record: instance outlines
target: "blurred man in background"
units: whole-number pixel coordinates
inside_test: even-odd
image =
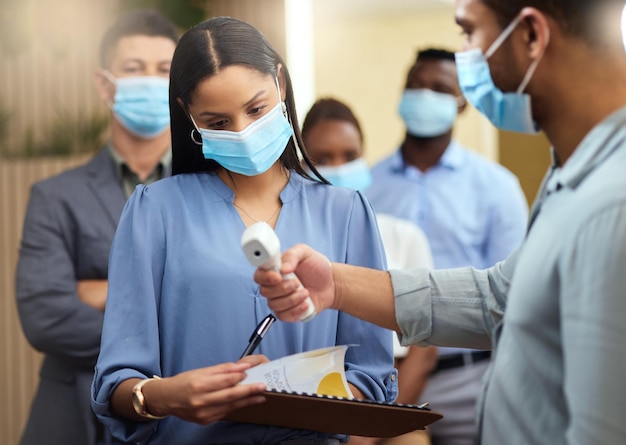
[[[170,65],[179,33],[171,22],[155,11],[137,10],[122,16],[104,35],[101,45],[101,67],[96,74],[95,83],[99,95],[111,108],[111,140],[85,165],[33,185],[25,218],[16,278],[17,307],[25,335],[33,347],[44,354],[39,384],[21,441],[21,445],[45,445],[95,444],[104,440],[105,431],[98,424],[90,406],[90,388],[100,344],[100,338],[107,291],[107,278],[109,251],[120,214],[127,198],[138,183],[150,183],[170,174],[170,144],[168,90]]]

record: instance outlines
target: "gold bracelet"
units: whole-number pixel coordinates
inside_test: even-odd
[[[143,386],[150,381],[154,380],[158,380],[162,378],[157,376],[153,376],[153,377],[142,380],[135,385],[132,390],[132,400],[134,409],[137,414],[145,418],[156,420],[162,419],[168,416],[157,416],[153,415],[148,412],[146,404],[145,397],[142,390]]]

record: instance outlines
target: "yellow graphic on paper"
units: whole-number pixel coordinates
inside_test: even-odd
[[[341,397],[348,398],[353,397],[346,391],[342,376],[339,372],[333,372],[328,374],[322,378],[317,389],[317,394],[331,396]]]
[[[295,393],[314,394],[354,399],[346,378],[344,361],[346,350],[351,345],[339,345],[290,355],[262,364],[246,370],[247,377],[242,383],[266,383],[268,390],[286,391]]]

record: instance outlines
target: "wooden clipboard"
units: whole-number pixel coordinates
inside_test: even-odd
[[[375,402],[363,400],[323,396],[315,394],[305,394],[282,391],[267,391],[263,394],[266,399],[264,403],[235,410],[221,420],[227,421],[268,425],[321,432],[376,437],[395,437],[419,429],[423,429],[428,425],[442,418],[442,415],[420,406]]]

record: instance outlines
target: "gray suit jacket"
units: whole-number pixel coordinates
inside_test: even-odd
[[[108,149],[104,148],[89,163],[33,185],[25,218],[16,277],[17,307],[25,335],[33,347],[45,354],[40,374],[40,384],[32,404],[30,416],[21,441],[22,445],[46,444],[50,445],[95,444],[98,426],[90,406],[90,387],[99,350],[103,313],[81,302],[76,293],[77,281],[87,279],[107,279],[109,250],[126,198],[116,175],[115,164]]]

